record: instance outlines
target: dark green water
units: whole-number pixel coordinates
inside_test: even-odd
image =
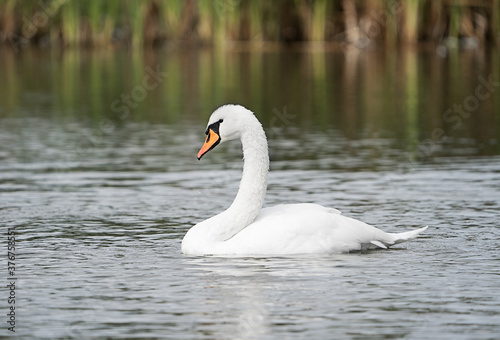
[[[95,338],[228,339],[320,338],[493,339],[500,333],[499,242],[498,212],[500,207],[500,52],[429,47],[411,51],[336,51],[308,50],[228,51],[168,49],[144,54],[127,51],[68,52],[25,50],[18,54],[0,49],[0,222],[2,226],[4,273],[7,278],[7,229],[12,228],[16,241],[16,335],[22,339]],[[272,166],[265,205],[310,201],[339,209],[345,214],[392,232],[430,225],[424,236],[396,249],[355,254],[273,258],[241,258],[185,257],[180,254],[180,241],[190,226],[225,209],[235,196],[241,169],[241,151],[238,143],[224,145],[197,162],[196,155],[204,139],[205,122],[213,109],[227,102],[240,103],[253,110],[264,125],[269,141]],[[7,328],[7,292],[3,300],[1,335],[13,335]]]
[[[36,117],[50,119],[84,121],[106,130],[108,119],[115,125],[136,121],[169,124],[189,121],[201,124],[214,108],[229,102],[239,103],[253,109],[268,128],[333,128],[354,139],[370,135],[393,138],[402,146],[412,150],[429,139],[442,147],[463,138],[475,143],[475,154],[487,155],[498,154],[499,148],[493,144],[498,135],[498,116],[500,57],[498,50],[450,50],[445,53],[440,48],[430,47],[414,51],[359,51],[341,52],[273,50],[265,52],[235,51],[224,53],[211,50],[169,50],[134,54],[129,51],[64,52],[29,50],[17,54],[5,49],[0,54],[0,110],[1,118]]]

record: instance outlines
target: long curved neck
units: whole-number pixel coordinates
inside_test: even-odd
[[[258,215],[262,207],[266,193],[269,165],[269,161],[267,140],[264,131],[259,122],[259,124],[245,132],[241,137],[244,161],[243,172],[238,192],[231,206],[225,211],[220,214],[221,220],[218,228],[217,239],[224,241],[232,237],[254,221]]]

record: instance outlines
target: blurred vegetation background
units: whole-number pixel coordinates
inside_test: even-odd
[[[259,0],[86,0],[0,0],[0,44],[21,48],[27,45],[66,47],[104,47],[113,46],[152,47],[171,42],[201,45],[222,45],[235,42],[270,43],[320,42],[351,44],[361,48],[377,43],[392,46],[422,42],[443,42],[456,45],[476,46],[490,44],[500,44],[500,0],[279,0],[273,1]]]

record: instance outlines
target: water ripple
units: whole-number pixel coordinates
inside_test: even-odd
[[[197,162],[194,156],[200,141],[192,136],[181,141],[170,133],[172,127],[159,125],[143,126],[131,125],[77,161],[58,166],[58,157],[64,154],[64,145],[71,142],[71,128],[37,121],[23,123],[21,136],[30,136],[24,142],[8,131],[2,131],[3,142],[10,141],[14,147],[0,150],[5,161],[0,167],[0,215],[4,225],[16,228],[18,248],[21,337],[38,339],[106,337],[189,339],[243,339],[330,338],[421,338],[489,339],[500,332],[499,247],[498,209],[500,202],[500,163],[498,157],[467,159],[443,157],[430,164],[417,164],[411,171],[400,172],[390,142],[352,142],[337,135],[305,134],[307,150],[294,156],[295,144],[277,139],[273,146],[274,160],[265,205],[308,201],[338,208],[346,215],[366,221],[388,231],[401,231],[425,225],[431,226],[421,238],[390,250],[328,256],[299,256],[264,258],[188,257],[180,255],[180,241],[190,226],[222,210],[230,204],[237,189],[241,169],[239,149],[221,148],[216,160]],[[32,123],[47,129],[52,134],[32,133]],[[380,160],[366,167],[374,152]],[[191,136],[189,131],[176,127],[177,134]],[[126,134],[128,139],[120,148],[114,147]],[[320,155],[326,144],[329,157]]]

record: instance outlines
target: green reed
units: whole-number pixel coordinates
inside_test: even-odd
[[[55,46],[83,46],[98,47],[120,45],[130,45],[137,48],[171,42],[224,46],[228,42],[296,42],[313,41],[338,42],[347,29],[357,29],[359,38],[365,36],[376,42],[385,42],[389,45],[427,41],[439,42],[446,37],[458,38],[471,37],[486,43],[500,43],[500,0],[404,0],[276,0],[116,0],[45,0],[0,0],[0,42],[20,45],[20,41],[30,44],[39,44]],[[353,43],[352,34],[348,42]]]

